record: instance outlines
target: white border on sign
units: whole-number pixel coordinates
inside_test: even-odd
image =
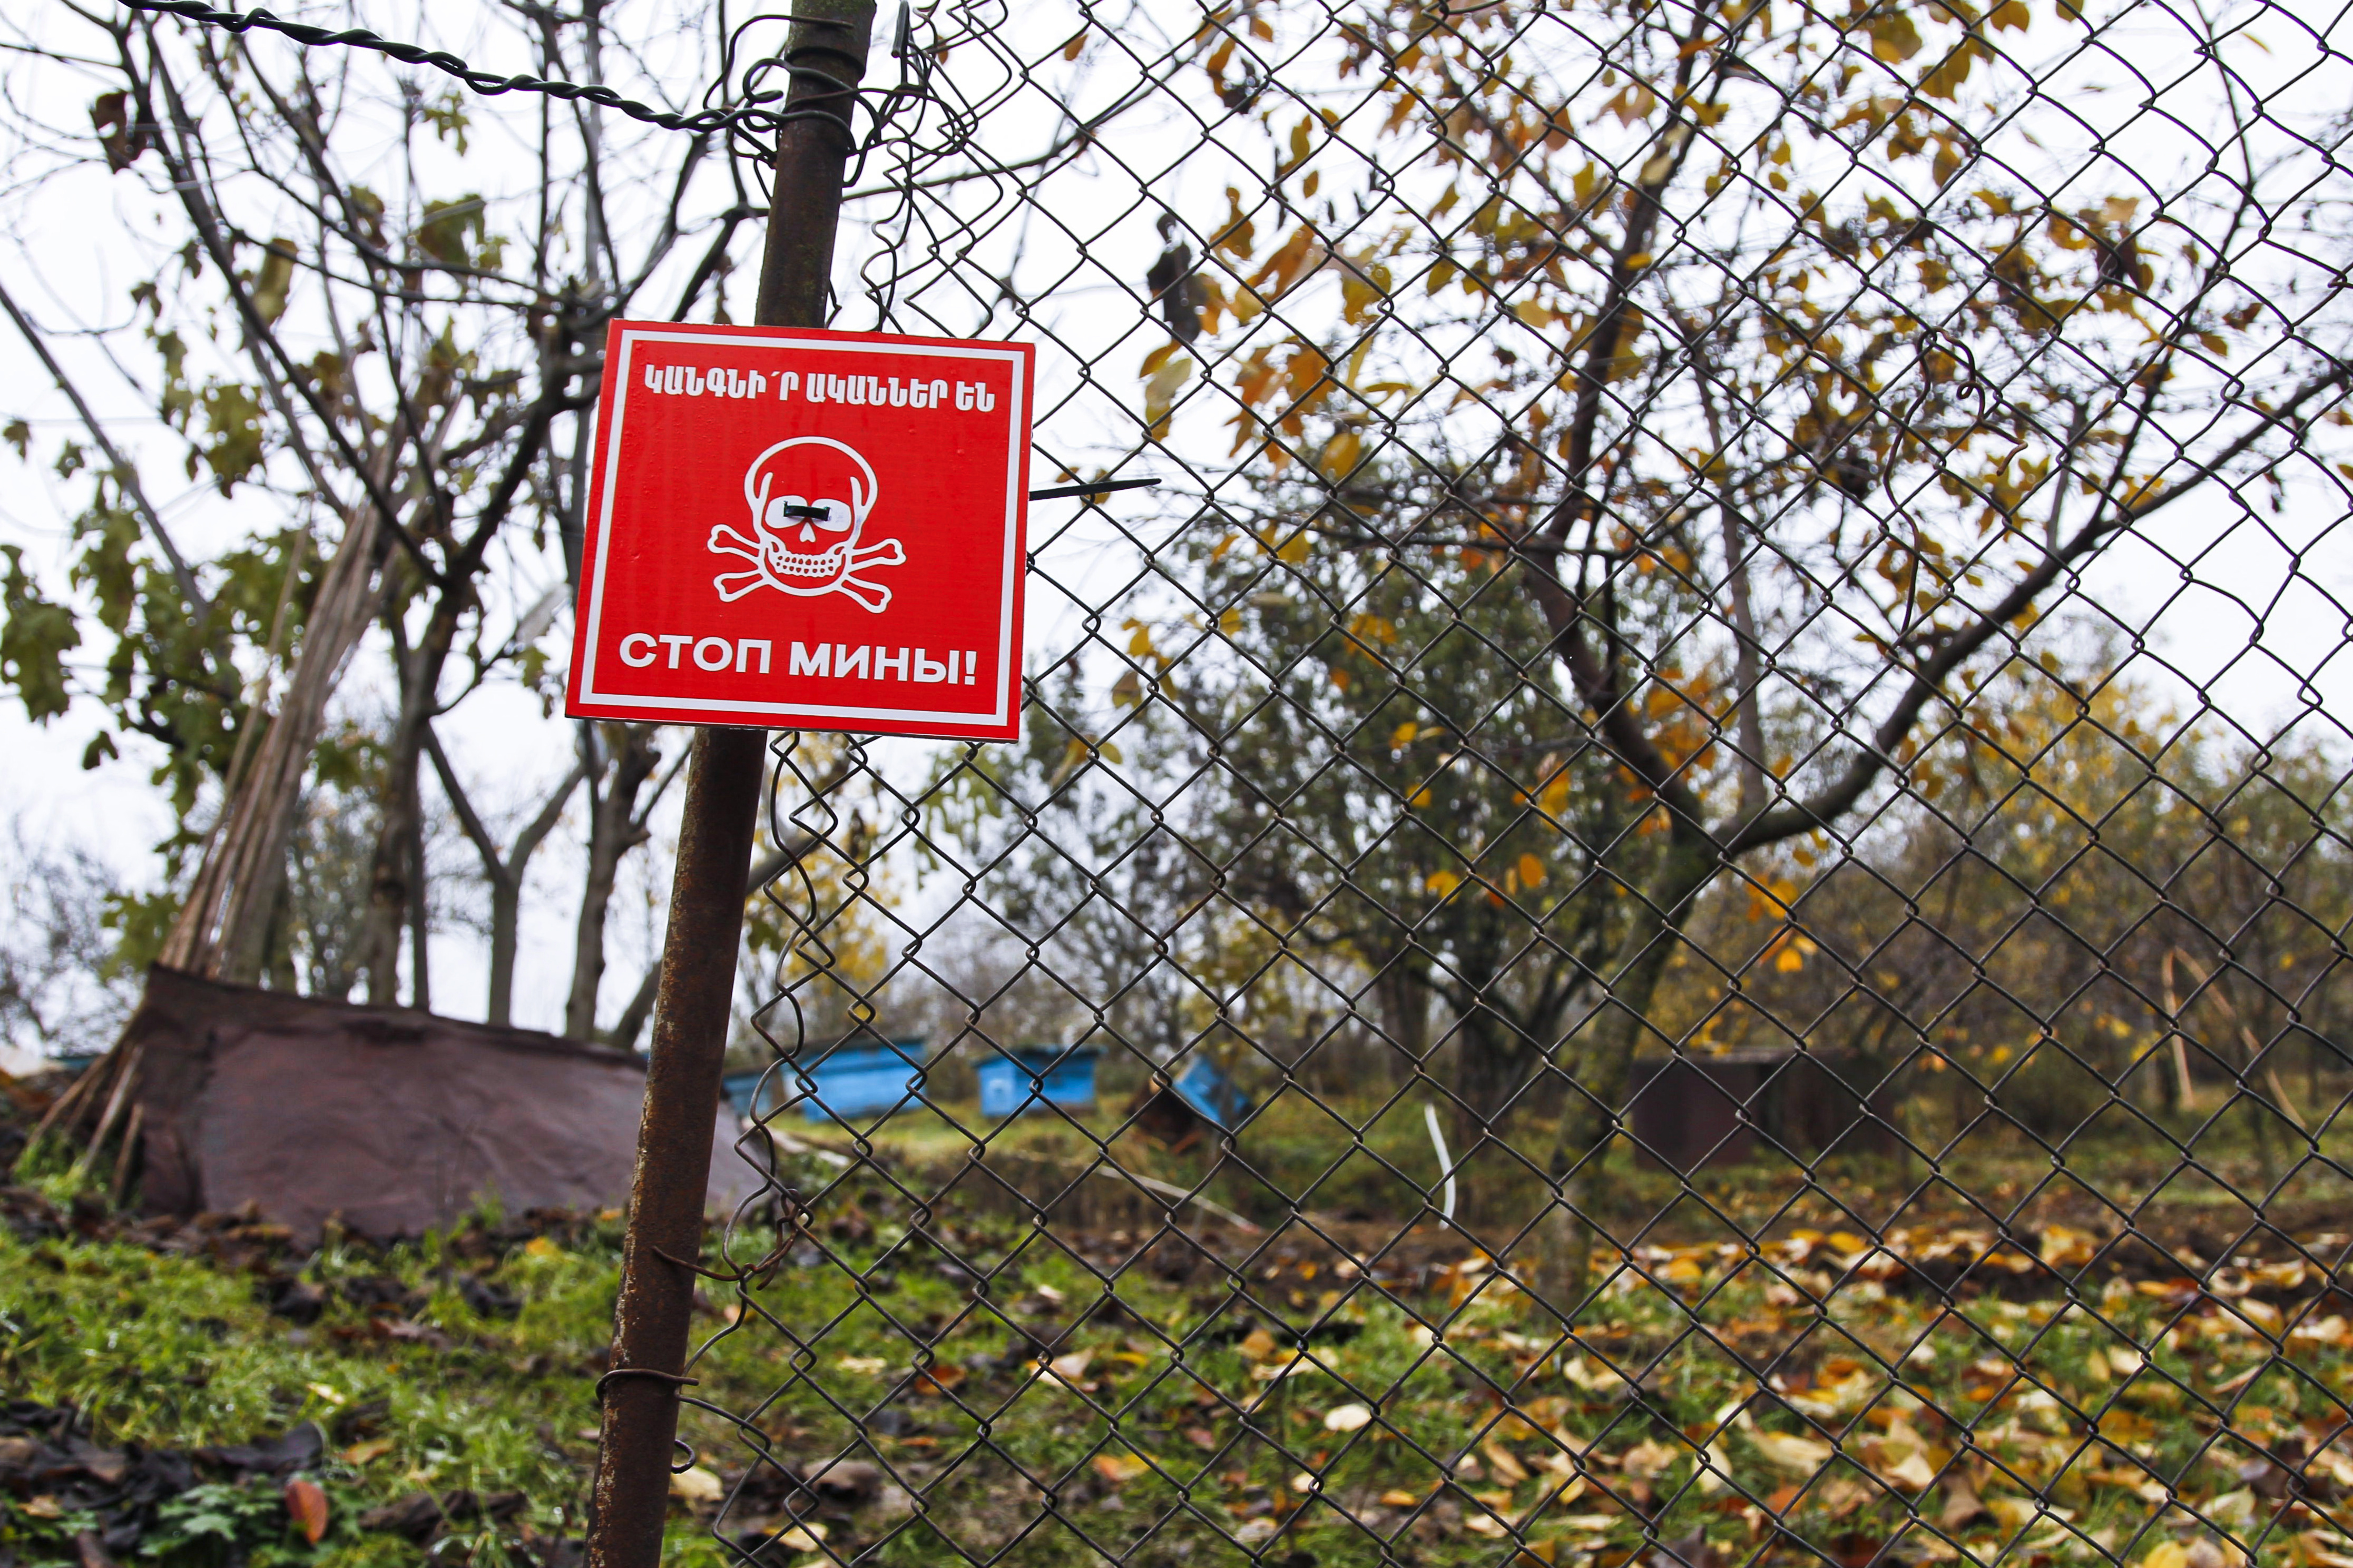
[[[1004,552],[996,708],[986,716],[966,710],[930,711],[894,708],[858,708],[816,704],[659,698],[599,692],[596,689],[596,658],[607,584],[618,450],[632,380],[630,359],[636,342],[671,342],[804,351],[902,354],[914,357],[997,361],[1014,367],[1007,411],[1008,433],[1021,429],[1024,356],[1018,349],[923,343],[883,343],[759,335],[681,331],[628,327],[622,330],[617,385],[618,395],[602,464],[603,485],[598,499],[596,574],[581,654],[579,701],[613,707],[789,717],[859,719],[979,726],[1005,724],[1021,673],[1013,668],[1013,600],[1024,563],[1017,559],[1017,522],[1019,515],[1022,451],[1009,443],[1006,511],[1001,531]]]

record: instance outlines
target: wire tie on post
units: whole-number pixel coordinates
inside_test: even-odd
[[[699,1380],[693,1377],[650,1368],[625,1367],[608,1370],[598,1378],[595,1386],[596,1396],[601,1405],[606,1398],[607,1384],[617,1378],[641,1378],[667,1384],[674,1390],[686,1386],[699,1385]]]
[[[721,1283],[739,1285],[771,1267],[780,1258],[783,1249],[780,1244],[757,1264],[730,1272],[714,1271],[687,1259],[680,1258],[658,1247],[653,1248],[655,1255],[677,1267]]]

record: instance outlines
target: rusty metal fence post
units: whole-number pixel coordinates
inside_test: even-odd
[[[610,1361],[599,1385],[603,1411],[586,1557],[596,1568],[649,1568],[659,1560],[694,1288],[713,1130],[762,777],[765,732],[706,727],[695,738],[671,892]],[[784,55],[791,79],[780,125],[755,320],[761,326],[823,325],[845,170],[857,141],[851,117],[875,16],[875,0],[799,0]]]

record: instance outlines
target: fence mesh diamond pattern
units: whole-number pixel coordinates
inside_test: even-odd
[[[839,324],[1038,342],[1040,483],[1158,479],[1037,505],[1026,741],[948,753],[804,734],[778,739],[768,836],[789,858],[754,925],[774,977],[740,1158],[772,1178],[733,1223],[685,1429],[725,1489],[711,1528],[742,1559],[1132,1563],[2131,1562],[2171,1568],[2348,1562],[2345,1052],[2346,736],[2326,697],[2346,638],[2345,19],[2263,5],[1499,4],[925,10],[901,51],[924,67],[859,175]]]
[[[2340,12],[2229,0],[1794,0],[932,6],[902,14],[868,90],[837,281],[838,325],[1037,342],[1039,484],[1090,489],[1034,506],[1026,739],[951,751],[801,733],[775,741],[756,1073],[733,1148],[766,1183],[716,1236],[684,1424],[717,1546],[753,1563],[2353,1563],[2347,1094],[2348,734],[2328,706],[2347,645],[2348,23]],[[723,126],[748,189],[777,77],[752,24],[691,132]]]

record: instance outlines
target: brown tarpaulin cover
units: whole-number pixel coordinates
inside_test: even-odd
[[[645,1076],[642,1058],[539,1032],[463,1022],[410,1010],[364,1006],[221,984],[157,967],[119,1048],[138,1071],[130,1102],[142,1108],[142,1205],[151,1214],[234,1210],[250,1202],[308,1245],[330,1215],[371,1238],[413,1236],[452,1223],[487,1194],[513,1213],[538,1207],[592,1209],[624,1203],[630,1184]],[[722,1100],[714,1142],[712,1206],[728,1211],[757,1184],[732,1149],[735,1124]]]

